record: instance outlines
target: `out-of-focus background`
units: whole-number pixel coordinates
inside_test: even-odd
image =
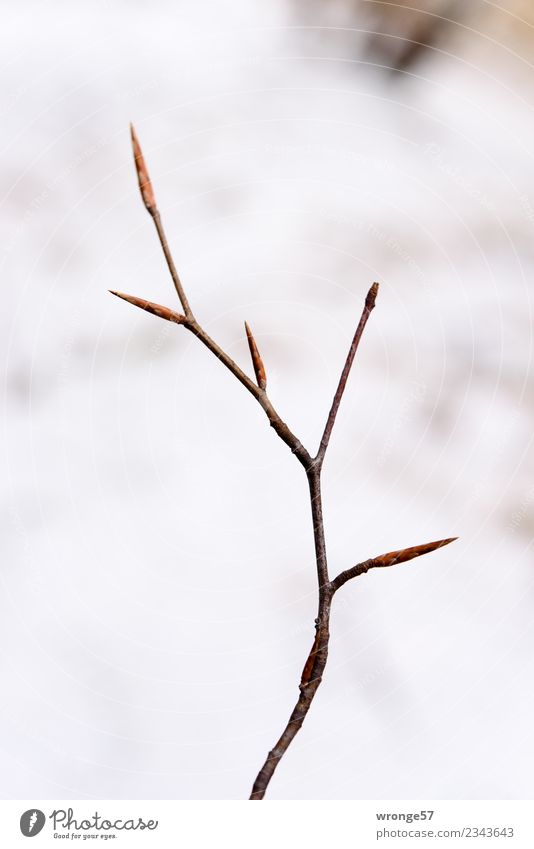
[[[310,450],[316,446],[367,289],[377,279],[382,286],[351,376],[324,470],[324,508],[331,573],[385,551],[458,534],[456,544],[410,564],[369,574],[346,586],[334,602],[330,666],[307,721],[271,784],[270,798],[530,798],[534,791],[533,754],[534,656],[532,292],[534,263],[534,15],[531,3],[449,2],[260,2],[28,2],[4,11],[1,33],[2,410],[0,611],[1,649],[0,792],[7,798],[246,798],[258,768],[287,720],[313,634],[317,587],[305,476],[247,392],[187,333],[109,296],[110,287],[174,306],[177,301],[152,226],[138,196],[127,123],[136,123],[178,267],[196,313],[211,334],[251,372],[242,321],[250,322],[265,360],[272,401]]]

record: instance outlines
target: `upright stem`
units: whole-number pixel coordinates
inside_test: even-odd
[[[329,581],[321,497],[320,478],[321,470],[319,465],[314,463],[306,469],[309,485],[319,591],[318,613],[315,623],[315,638],[301,675],[299,698],[281,735],[274,747],[270,750],[264,763],[257,776],[252,789],[250,800],[262,800],[272,777],[281,759],[302,726],[321,681],[328,657],[329,625],[333,588]]]
[[[321,468],[314,464],[307,471],[310,495],[312,517],[319,591],[320,595],[328,584],[329,580],[322,508],[321,485]]]
[[[320,468],[324,459],[331,435],[337,414],[359,343],[371,312],[374,308],[379,287],[378,283],[374,281],[367,294],[363,311],[351,344],[340,378],[339,383],[332,404],[316,458]]]

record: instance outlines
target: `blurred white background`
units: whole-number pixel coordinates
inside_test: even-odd
[[[151,223],[138,196],[127,123],[136,123],[179,271],[198,319],[251,372],[242,320],[249,320],[264,357],[273,403],[310,450],[316,447],[366,292],[373,279],[382,284],[340,411],[324,472],[324,507],[331,573],[391,549],[459,534],[455,545],[409,564],[369,574],[347,585],[335,600],[329,668],[306,723],[272,780],[269,798],[530,798],[534,792],[532,721],[534,682],[532,283],[534,227],[534,16],[525,2],[420,2],[417,11],[363,0],[303,3],[287,1],[29,2],[3,10],[0,104],[2,119],[1,209],[3,414],[2,419],[0,791],[6,798],[247,798],[257,771],[288,718],[313,635],[317,586],[305,475],[245,389],[191,336],[108,295],[115,288],[175,307],[175,296]]]

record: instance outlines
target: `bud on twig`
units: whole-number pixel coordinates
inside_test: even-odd
[[[179,324],[184,324],[186,320],[185,316],[177,313],[166,307],[146,300],[135,296],[122,293],[117,291],[109,290],[111,294],[116,296],[152,314],[169,321]]]
[[[258,386],[263,390],[266,388],[267,382],[265,369],[253,335],[247,322],[245,320],[245,328],[250,352],[253,365]]]
[[[140,145],[133,125],[134,124],[130,124],[131,138],[135,164],[141,194],[144,204],[150,215],[154,217],[157,213],[157,206],[151,182]]]
[[[450,538],[415,546],[388,553],[371,559],[370,563],[372,567],[387,567],[399,563],[405,562],[438,549],[456,540],[458,538]]]
[[[379,288],[379,282],[374,282],[370,288],[367,294],[365,303],[366,307],[369,311],[373,309],[375,305],[375,303]]]
[[[348,581],[363,574],[367,573],[370,569],[375,568],[388,567],[400,563],[405,562],[436,550],[458,539],[456,536],[455,538],[449,538],[412,547],[391,552],[369,559],[350,568],[341,573],[331,582],[331,586],[334,592],[335,592]]]

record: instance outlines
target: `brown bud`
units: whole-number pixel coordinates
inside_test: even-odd
[[[138,297],[122,293],[117,291],[109,290],[110,293],[148,312],[166,320],[179,324],[183,324],[186,320],[185,316],[175,312],[167,307],[154,303]]]
[[[369,568],[378,567],[385,567],[408,561],[412,559],[431,552],[451,543],[458,538],[449,538],[392,552],[371,559]]]
[[[245,320],[245,328],[250,352],[253,365],[258,386],[262,389],[265,389],[267,384],[265,369],[255,341],[249,326]]]
[[[130,124],[131,138],[135,164],[141,195],[145,206],[149,213],[153,216],[157,213],[157,206],[151,182],[140,145],[133,125],[134,124]]]
[[[367,294],[365,303],[366,307],[369,311],[373,309],[375,305],[375,303],[379,288],[379,282],[374,282],[370,288]]]

